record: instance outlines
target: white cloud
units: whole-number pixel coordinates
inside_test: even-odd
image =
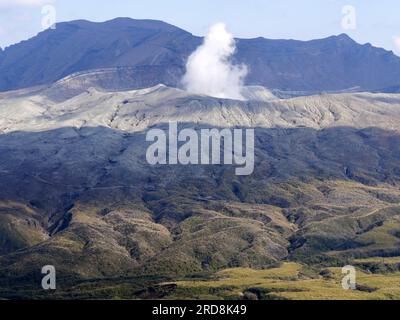
[[[207,95],[222,98],[243,99],[241,92],[244,80],[247,74],[247,68],[243,65],[233,65],[231,59],[236,49],[235,41],[233,35],[228,32],[224,24],[218,23],[210,28],[208,35],[205,38],[204,42],[189,58],[186,67],[186,73],[182,80],[183,85],[187,91],[194,93]]]
[[[53,2],[53,0],[0,0],[0,8],[7,8],[26,7],[36,7],[45,5]]]

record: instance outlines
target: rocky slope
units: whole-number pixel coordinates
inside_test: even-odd
[[[70,127],[74,129],[89,127],[100,127],[128,132],[139,132],[155,125],[176,121],[183,123],[203,124],[219,127],[233,127],[238,126],[264,128],[298,128],[305,127],[317,130],[334,127],[375,128],[398,131],[400,127],[400,96],[395,94],[350,93],[346,94],[325,94],[287,99],[279,99],[266,89],[258,87],[246,87],[244,93],[250,100],[245,101],[227,100],[203,96],[194,96],[182,90],[161,85],[141,90],[112,92],[101,89],[75,87],[75,83],[68,78],[48,87],[31,92],[19,91],[0,95],[0,130],[4,133],[19,131],[42,131]]]
[[[38,287],[41,266],[51,264],[56,266],[59,279],[96,279],[167,275],[173,277],[208,272],[234,266],[264,267],[286,259],[300,260],[309,263],[345,263],[348,256],[398,255],[400,199],[400,96],[395,94],[349,93],[278,99],[262,88],[246,88],[250,100],[238,101],[191,95],[181,90],[160,85],[148,89],[128,91],[107,91],[103,88],[85,88],[74,94],[66,79],[52,86],[0,94],[0,270],[3,296],[24,295],[24,289]],[[150,128],[165,126],[170,121],[177,121],[183,126],[196,128],[225,127],[256,127],[256,162],[254,175],[238,178],[231,166],[149,166],[145,159],[146,148],[145,133]],[[21,283],[25,285],[18,290],[9,287]]]

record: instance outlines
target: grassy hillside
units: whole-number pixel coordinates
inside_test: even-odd
[[[259,270],[240,268],[224,270],[216,274],[216,279],[203,281],[183,281],[177,282],[177,290],[167,298],[178,299],[282,299],[311,300],[315,299],[322,300],[327,299],[331,300],[340,299],[351,300],[400,299],[400,273],[396,273],[383,275],[371,274],[358,270],[357,277],[358,290],[343,290],[341,283],[342,277],[341,268],[333,268],[319,269],[311,268],[301,264],[285,262],[280,267],[264,270]]]

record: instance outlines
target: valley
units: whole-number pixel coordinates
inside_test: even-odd
[[[52,298],[112,298],[133,299],[164,298],[240,298],[274,299],[333,298],[388,299],[398,297],[399,293],[391,286],[384,288],[385,284],[398,282],[399,233],[400,229],[400,95],[384,93],[343,93],[281,99],[273,96],[267,89],[248,88],[249,100],[240,101],[196,95],[162,85],[140,90],[109,91],[97,86],[76,94],[66,85],[61,91],[58,85],[1,94],[0,100],[0,294],[2,298],[46,298],[49,294],[40,289],[41,266],[55,265],[60,288]],[[166,129],[171,121],[179,122],[179,128],[191,128],[197,131],[209,128],[255,128],[255,170],[251,176],[236,176],[234,168],[228,165],[149,165],[146,160],[146,132],[152,128]],[[360,271],[361,291],[345,292],[340,288],[339,269],[353,263]]]

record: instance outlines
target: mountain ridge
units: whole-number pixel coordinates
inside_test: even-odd
[[[381,93],[348,93],[326,94],[280,99],[271,92],[262,87],[246,87],[243,93],[249,100],[243,101],[215,98],[203,95],[193,94],[178,88],[172,88],[161,84],[144,89],[120,91],[97,88],[91,82],[86,87],[79,81],[67,78],[48,87],[35,89],[30,92],[22,91],[20,95],[15,94],[0,96],[0,131],[4,133],[22,130],[45,130],[61,127],[76,126],[80,128],[84,126],[108,126],[112,116],[112,128],[132,132],[140,131],[152,126],[173,121],[230,127],[241,126],[272,128],[276,127],[293,128],[303,126],[320,130],[329,127],[350,126],[356,128],[364,128],[373,127],[400,131],[400,95]],[[19,110],[16,114],[13,110]]]
[[[55,30],[46,30],[32,38],[11,46],[0,52],[0,90],[5,91],[39,85],[52,83],[76,72],[115,67],[141,68],[135,81],[147,76],[147,69],[157,68],[161,71],[151,78],[151,83],[147,82],[137,88],[155,85],[161,82],[158,78],[169,70],[174,75],[166,85],[179,86],[187,58],[202,43],[202,37],[197,37],[182,29],[158,20],[136,20],[128,18],[117,18],[104,22],[92,22],[85,20],[78,20],[59,23]],[[364,90],[374,90],[398,86],[400,77],[400,59],[391,52],[368,44],[360,45],[347,35],[341,35],[308,41],[258,38],[248,39],[237,39],[237,51],[233,60],[248,65],[250,72],[246,80],[246,85],[258,85],[274,89],[289,91],[324,91],[343,90],[357,86]]]

